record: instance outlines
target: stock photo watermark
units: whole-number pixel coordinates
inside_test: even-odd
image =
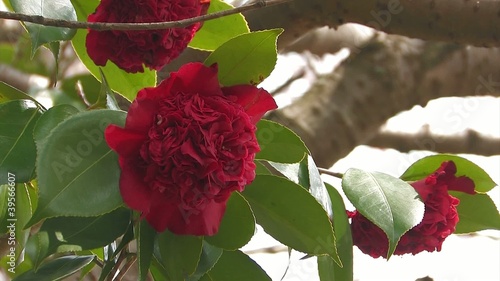
[[[7,175],[7,184],[8,188],[7,197],[7,237],[8,251],[7,255],[8,259],[7,263],[9,272],[15,273],[16,261],[16,224],[17,220],[16,215],[16,174],[8,172]]]

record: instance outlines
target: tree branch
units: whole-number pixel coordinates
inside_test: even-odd
[[[268,27],[284,27],[285,31],[280,38],[281,45],[287,45],[299,38],[306,32],[313,29],[326,26],[336,28],[345,23],[359,23],[390,34],[396,34],[414,38],[468,44],[485,47],[500,46],[500,0],[478,0],[472,1],[442,0],[409,1],[393,0],[334,0],[330,1],[316,0],[296,0],[292,3],[267,9],[261,12],[250,11],[246,15],[251,28],[262,29]]]
[[[91,22],[67,21],[67,20],[48,18],[37,15],[31,15],[1,11],[0,12],[0,18],[15,20],[56,27],[79,29],[91,29],[100,31],[109,30],[152,30],[172,28],[178,28],[185,27],[198,22],[202,22],[219,18],[226,16],[266,7],[280,4],[292,1],[293,0],[268,0],[270,1],[259,0],[254,3],[231,9],[182,20],[165,22],[145,23],[113,23]]]
[[[481,155],[485,156],[500,155],[500,139],[483,135],[473,130],[467,130],[460,134],[449,136],[432,134],[426,127],[416,134],[410,134],[390,132],[381,132],[368,142],[367,145],[375,147],[388,148],[392,148],[402,152],[408,152],[412,150],[425,150],[443,153],[450,153],[457,154],[461,153]]]
[[[407,110],[416,105],[425,105],[428,101],[440,97],[449,97],[482,96],[487,95],[500,96],[500,49],[490,49],[429,42],[390,35],[380,34],[366,45],[359,49],[359,53],[351,57],[332,73],[319,78],[311,89],[289,106],[270,114],[269,118],[288,126],[301,137],[310,149],[317,164],[323,167],[328,167],[349,153],[357,145],[369,142],[378,132],[387,119],[402,111]]]

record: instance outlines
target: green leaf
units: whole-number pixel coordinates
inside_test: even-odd
[[[456,176],[466,176],[474,181],[476,192],[485,193],[489,191],[497,185],[483,169],[474,163],[464,158],[455,155],[443,154],[439,154],[422,158],[411,165],[403,174],[400,178],[406,181],[414,181],[422,179],[433,173],[440,167],[442,162],[451,160],[456,164],[457,170]]]
[[[304,155],[309,153],[308,149],[302,141],[293,131],[278,123],[267,120],[260,120],[257,124],[257,130],[256,135],[261,151],[255,155],[257,160],[264,160],[281,163],[299,163],[304,157]]]
[[[131,101],[136,97],[138,91],[146,87],[151,87],[156,85],[156,71],[153,71],[146,68],[143,73],[128,73],[118,67],[113,63],[108,61],[105,67],[101,67],[102,71],[106,77],[110,88]],[[87,32],[86,30],[78,30],[72,41],[73,47],[79,58],[96,79],[100,81],[101,77],[99,72],[99,68],[88,55],[85,45]],[[88,15],[94,12],[99,2],[98,0],[77,1],[73,0],[72,2],[78,16],[78,20],[83,21],[87,21]]]
[[[268,175],[257,175],[254,181],[242,193],[245,198],[249,202],[257,221],[264,229],[269,234],[282,243],[299,251],[310,254],[319,255],[323,255],[327,254],[340,263],[335,246],[335,238],[331,223],[327,214],[320,204],[302,187],[286,179],[280,177]]]
[[[8,101],[19,100],[30,100],[37,104],[39,108],[45,109],[37,102],[37,101],[27,94],[21,91],[10,85],[0,81],[0,103],[3,103]]]
[[[95,257],[91,255],[89,256],[66,256],[54,259],[46,263],[42,266],[35,272],[33,269],[26,272],[14,279],[13,281],[54,281],[61,280],[66,277],[76,272],[90,263]]]
[[[188,235],[175,235],[168,230],[158,235],[158,242],[163,263],[171,280],[183,280],[188,276],[193,274],[197,267],[201,255],[202,249],[203,237],[200,237]]]
[[[28,241],[27,241],[25,249],[26,253],[33,263],[33,269],[36,271],[45,258],[49,255],[50,239],[48,233],[44,232],[37,232],[37,233],[29,237]]]
[[[223,253],[223,249],[213,246],[204,241],[202,251],[198,265],[195,273],[187,278],[186,281],[197,281],[206,273],[213,268]]]
[[[218,48],[205,60],[204,64],[208,66],[217,63],[219,68],[218,77],[221,84],[225,86],[229,86],[239,84],[258,84],[264,80],[270,74],[274,68],[277,60],[277,48],[276,50],[277,37],[282,33],[283,29],[271,29],[273,30],[260,31],[243,34],[229,40]]]
[[[254,234],[255,230],[255,219],[248,203],[239,192],[233,192],[228,201],[227,200],[226,210],[217,234],[213,236],[206,236],[205,238],[208,243],[227,250],[235,250],[242,247],[248,243]]]
[[[41,109],[37,107],[34,103],[29,100],[16,100],[0,104],[0,175],[7,175],[8,172],[15,174],[16,182],[27,182],[31,180],[34,172],[36,155],[35,143],[33,139],[33,129],[37,120],[41,115]],[[7,178],[3,176],[0,179],[0,184],[7,183]]]
[[[332,216],[331,208],[330,197],[322,180],[319,172],[313,159],[309,154],[299,163],[287,164],[281,163],[269,162],[270,165],[289,179],[309,190],[313,196],[323,207],[330,217]]]
[[[336,264],[334,260],[327,256],[322,256],[318,257],[318,268],[319,276],[321,281],[329,281],[334,280],[349,281],[353,281],[353,245],[350,227],[344,203],[341,195],[335,188],[328,184],[325,184],[331,199],[331,204],[333,212],[333,223],[336,239],[337,251],[342,262],[342,267]]]
[[[457,207],[459,221],[456,227],[455,234],[468,233],[489,229],[500,230],[500,215],[496,206],[492,199],[486,194],[476,194],[472,195],[461,192],[451,191],[450,194],[461,201]]]
[[[52,130],[60,123],[71,116],[79,112],[76,108],[70,105],[62,104],[53,107],[46,111],[38,120],[33,131],[33,136],[37,146],[39,150],[42,148],[45,142],[44,142],[49,135]]]
[[[96,216],[112,211],[123,204],[118,185],[120,172],[116,153],[110,150],[104,138],[104,129],[110,124],[124,125],[126,113],[110,110],[94,110],[73,115],[62,122],[55,128],[45,140],[45,144],[40,149],[37,161],[37,171],[39,183],[39,202],[38,207],[28,225],[32,225],[45,218],[61,216]]]
[[[405,182],[389,175],[377,172],[366,172],[355,168],[347,170],[342,179],[342,187],[347,197],[360,213],[379,227],[386,233],[389,241],[389,247],[387,255],[387,260],[392,255],[401,236],[414,226],[421,222],[424,214],[424,204],[420,199],[418,194],[412,186]]]
[[[58,41],[53,41],[46,44],[45,43],[45,47],[50,50],[54,57],[55,63],[53,74],[51,76],[52,81],[56,81],[58,80],[59,64],[60,43],[59,41]]]
[[[9,0],[15,12],[30,15],[42,16],[46,18],[58,19],[72,21],[76,21],[77,19],[76,14],[71,1],[67,0],[45,1],[41,0]],[[48,42],[69,40],[76,34],[74,29],[44,26],[39,24],[25,23],[25,25],[30,35],[32,42],[32,56],[39,47],[40,46]]]
[[[130,210],[124,208],[120,208],[109,213],[95,217],[59,217],[46,219],[38,232],[46,232],[49,237],[49,254],[63,252],[89,250],[108,245],[120,236],[124,234],[129,224],[130,218]]]
[[[203,50],[212,51],[230,39],[236,36],[250,32],[246,21],[242,14],[234,14],[236,15],[227,16],[204,22],[202,28],[197,32],[192,40],[189,44],[189,47]],[[220,11],[232,9],[234,7],[229,4],[220,0],[211,0],[209,10],[208,8],[207,14],[208,14]]]
[[[18,249],[21,251],[24,247],[30,233],[30,229],[25,229],[24,227],[31,217],[34,211],[37,198],[36,197],[35,190],[27,184],[26,183],[22,184],[16,184],[16,208],[15,217],[17,220],[15,223],[16,227],[15,229],[17,244]]]
[[[248,256],[240,251],[224,251],[215,266],[200,279],[200,281],[232,281],[236,280],[241,281],[253,281],[272,280],[259,265]]]
[[[154,243],[157,233],[145,220],[141,220],[139,224],[137,236],[138,252],[139,276],[139,280],[142,281],[146,280],[149,269],[152,259],[153,255]]]
[[[263,165],[260,161],[254,161],[256,165],[255,173],[258,174],[270,175],[272,174],[267,167]]]

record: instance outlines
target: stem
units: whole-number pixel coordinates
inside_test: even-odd
[[[323,174],[329,175],[337,178],[342,179],[342,178],[344,174],[330,171],[330,170],[323,168],[319,168],[318,166],[318,171]]]
[[[91,22],[70,21],[59,19],[47,18],[37,15],[31,15],[1,11],[0,12],[0,18],[15,20],[56,27],[79,29],[91,29],[99,31],[110,30],[152,30],[172,28],[182,28],[198,22],[202,22],[252,10],[288,2],[293,1],[294,0],[271,0],[267,1],[263,0],[258,0],[257,2],[239,7],[191,18],[175,21],[147,23],[113,23]]]

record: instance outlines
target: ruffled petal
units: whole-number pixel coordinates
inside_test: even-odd
[[[274,99],[266,90],[250,85],[235,85],[237,86],[226,87],[222,89],[225,95],[243,107],[246,113],[250,116],[251,120],[254,124],[257,123],[266,112],[277,108],[277,105]]]
[[[131,157],[135,155],[139,155],[139,150],[141,146],[146,139],[146,135],[131,131],[117,126],[111,123],[105,130],[104,135],[107,143],[110,148],[117,152],[120,157]]]
[[[200,63],[189,63],[182,66],[177,72],[171,73],[170,77],[172,85],[171,91],[175,94],[178,92],[182,92],[202,95],[203,96],[222,95],[217,75],[218,71],[217,65],[215,64],[210,67],[207,67]]]
[[[144,88],[138,92],[138,94],[136,98],[131,105],[128,111],[125,128],[131,130],[144,133],[145,134],[153,125],[158,109],[159,104],[158,103],[160,97],[164,90],[160,88]]]

